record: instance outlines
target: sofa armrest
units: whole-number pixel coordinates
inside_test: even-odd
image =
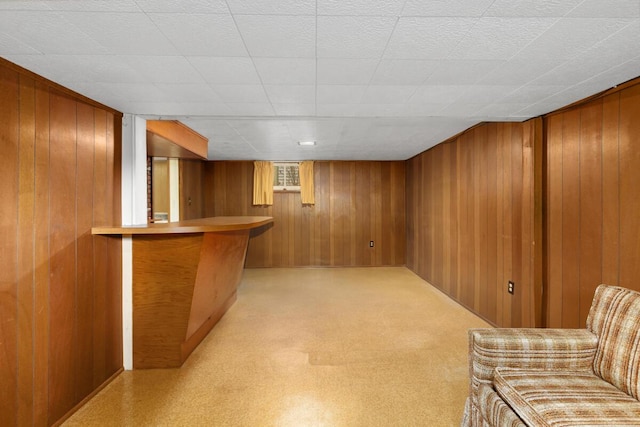
[[[593,362],[597,347],[598,340],[596,335],[585,329],[549,329],[517,328],[499,329],[469,329],[469,363],[472,397],[480,382],[492,383],[495,367],[510,367],[523,369],[566,370],[578,371],[585,370],[593,372]]]

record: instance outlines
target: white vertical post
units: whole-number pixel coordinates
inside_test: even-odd
[[[169,222],[174,222],[180,220],[179,216],[180,212],[179,201],[180,196],[179,191],[179,159],[175,158],[168,159],[169,165],[169,189],[170,203]]]
[[[122,225],[142,225],[147,223],[147,185],[146,120],[130,114],[123,115],[122,130]],[[124,370],[133,370],[132,291],[132,236],[122,236],[122,284],[123,360]]]

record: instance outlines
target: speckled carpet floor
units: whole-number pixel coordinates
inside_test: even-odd
[[[486,323],[451,300],[407,269],[395,268],[246,269],[238,293],[238,300],[180,369],[128,371],[123,373],[69,419],[63,426],[418,426],[459,426],[468,389],[467,368],[467,328],[488,327]]]

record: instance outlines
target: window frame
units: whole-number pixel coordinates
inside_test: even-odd
[[[286,175],[287,175],[287,171],[286,167],[295,167],[298,171],[298,181],[299,179],[299,162],[287,161],[279,161],[273,162],[274,172],[274,182],[277,175],[277,171],[276,168],[283,167],[285,168],[285,185],[287,180]],[[301,190],[300,185],[294,186],[296,185],[286,185],[280,186],[273,184],[273,192],[300,192]]]

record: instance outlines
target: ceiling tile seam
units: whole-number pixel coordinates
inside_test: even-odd
[[[401,16],[397,16],[394,23],[394,26],[388,38],[384,48],[381,53],[377,61],[377,63],[366,86],[365,93],[372,85],[373,79],[374,79],[382,61],[384,58],[390,43],[397,28]],[[413,93],[407,97],[403,105],[407,105],[410,104],[410,101],[416,94],[420,89],[421,85],[435,72],[435,67],[421,82],[419,85],[415,85],[416,87],[413,91]],[[405,0],[403,4],[402,11],[406,6],[407,0]],[[411,117],[405,113],[403,116]],[[389,59],[393,61],[397,59]],[[360,101],[358,104],[362,104]]]
[[[483,18],[485,17],[487,13],[496,2],[496,0],[493,0],[483,11],[479,18]]]
[[[236,19],[236,15],[232,12],[227,0],[225,0],[225,4],[226,4],[231,13],[231,18],[237,31],[249,58],[250,58],[255,72],[260,82],[260,85],[265,96],[268,101],[273,113],[272,115],[275,116],[276,114],[276,109],[274,105],[265,88],[263,79],[256,66],[253,56],[248,48],[247,44],[243,35],[237,23]],[[240,14],[237,15],[240,16]]]
[[[639,19],[636,19],[626,25],[608,36],[606,38],[599,41],[584,51],[577,53],[569,58],[565,59],[562,63],[553,68],[549,70],[545,73],[539,76],[535,79],[522,86],[531,85],[535,84],[535,82],[545,78],[546,75],[553,72],[553,71],[562,67],[566,64],[571,60],[578,57],[583,54],[596,47],[600,45],[615,35],[632,25],[638,25],[640,21]],[[618,64],[608,68],[608,69],[599,73],[595,76],[590,77],[578,82],[574,82],[571,86],[567,86],[564,90],[558,92],[558,94],[564,92],[569,89],[578,85],[586,82],[591,80],[597,76],[602,74],[622,64]],[[550,95],[550,96],[539,101],[541,102],[550,97],[556,95]],[[629,62],[631,61],[625,61],[625,64]]]
[[[564,17],[568,16],[585,3],[588,1],[586,0],[582,0],[581,2],[576,5],[570,10],[566,12],[563,16]]]

